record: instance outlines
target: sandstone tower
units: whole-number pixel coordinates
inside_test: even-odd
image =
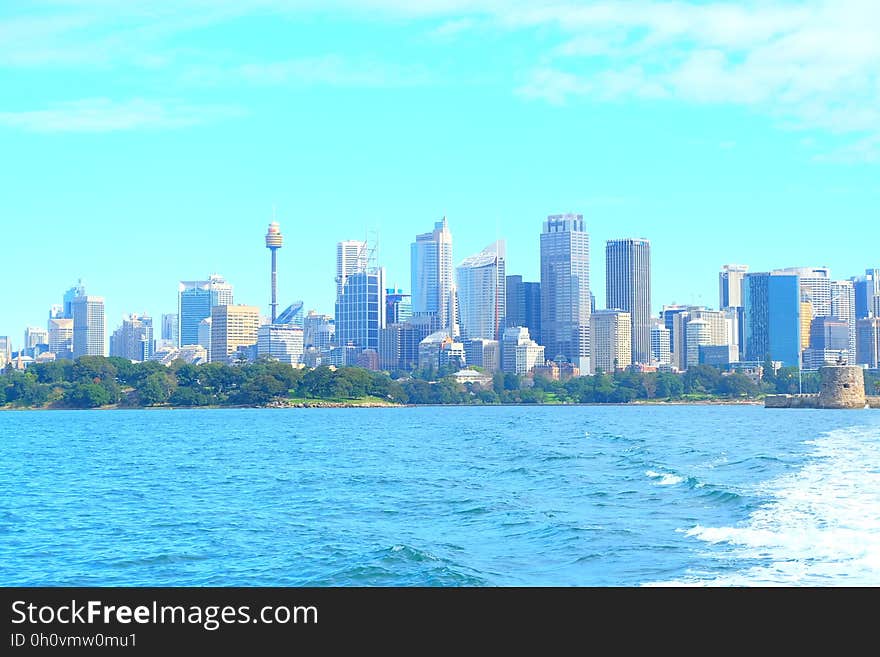
[[[831,409],[864,409],[866,404],[866,399],[863,368],[854,366],[825,366],[820,369],[821,384],[817,407]]]

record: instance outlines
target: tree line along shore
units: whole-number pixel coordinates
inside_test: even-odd
[[[563,382],[498,372],[487,385],[456,382],[453,368],[410,372],[375,372],[355,367],[305,369],[270,360],[230,365],[219,363],[193,365],[177,361],[168,366],[152,361],[137,363],[114,357],[85,356],[77,359],[34,364],[23,372],[7,367],[0,376],[0,408],[75,409],[110,407],[134,408],[153,407],[199,407],[452,405],[696,402],[747,402],[760,400],[764,395],[818,392],[818,378],[815,373],[803,373],[799,385],[797,368],[783,368],[774,373],[768,366],[760,384],[739,373],[722,373],[712,366],[693,366],[683,373],[625,371],[572,378]],[[868,390],[880,389],[880,380],[867,376]]]

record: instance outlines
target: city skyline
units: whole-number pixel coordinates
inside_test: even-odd
[[[0,79],[7,94],[0,121],[5,158],[0,162],[0,221],[3,245],[0,333],[18,338],[24,326],[46,324],[45,301],[83,277],[91,293],[105,297],[108,331],[129,313],[173,313],[176,282],[219,273],[235,284],[238,297],[268,313],[266,249],[252,249],[273,217],[283,225],[286,243],[278,254],[279,308],[298,298],[321,313],[333,313],[334,269],[328,253],[339,240],[362,240],[378,228],[389,287],[408,288],[410,242],[445,215],[455,236],[455,264],[497,238],[507,240],[507,272],[538,281],[540,260],[534,245],[542,218],[555,213],[582,213],[597,251],[608,239],[645,238],[652,242],[652,313],[664,303],[715,305],[717,270],[722,263],[744,262],[755,272],[781,267],[829,267],[838,280],[875,266],[876,243],[870,239],[880,211],[880,93],[876,33],[880,4],[854,0],[784,3],[656,2],[634,12],[628,3],[608,1],[599,12],[586,3],[561,2],[537,11],[527,3],[439,2],[420,5],[384,0],[322,3],[242,2],[215,7],[191,0],[157,5],[149,12],[124,4],[107,13],[99,0],[59,3],[5,2],[0,10]],[[604,270],[593,266],[591,288],[604,308]],[[803,236],[831,230],[841,235],[809,241]]]

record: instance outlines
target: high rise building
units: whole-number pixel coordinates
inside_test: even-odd
[[[632,348],[631,342],[632,336],[631,316],[629,312],[617,309],[597,310],[591,317],[591,328],[592,362],[595,372],[613,372],[618,369],[624,369],[631,364]]]
[[[197,340],[196,344],[203,347],[205,349],[207,356],[207,362],[210,362],[211,358],[212,319],[211,317],[207,317],[199,322],[197,334]],[[194,345],[183,345],[181,349],[185,346],[196,346]]]
[[[390,323],[380,331],[379,360],[379,366],[383,369],[390,371],[401,370],[406,371],[418,368],[419,352],[419,343],[428,335],[419,325],[409,322],[397,323]]]
[[[337,264],[336,271],[337,297],[342,294],[347,277],[352,274],[366,271],[369,265],[369,259],[368,244],[366,241],[348,240],[337,243]]]
[[[818,317],[812,320],[809,347],[814,349],[823,350],[849,351],[849,327],[845,320],[834,317]]]
[[[239,305],[216,305],[211,310],[211,362],[225,362],[241,347],[249,347],[258,344],[258,330],[260,323],[259,309],[255,306]]]
[[[749,273],[744,276],[743,286],[745,351],[747,361],[763,361],[769,359],[782,362],[784,366],[798,366],[800,362],[801,346],[801,289],[797,274],[773,272],[769,273]]]
[[[851,278],[854,287],[855,303],[855,310],[856,318],[860,319],[875,316],[880,316],[880,269],[866,269],[865,275]]]
[[[801,300],[812,304],[813,312],[813,317],[831,316],[831,285],[830,272],[827,267],[794,267],[774,270],[774,274],[796,275],[799,277],[800,293]]]
[[[549,215],[543,225],[543,231],[540,238],[541,293],[541,337],[546,348],[545,355],[549,360],[566,360],[578,367],[582,374],[590,373],[590,317],[591,311],[589,235],[586,230],[583,216],[578,214]]]
[[[544,365],[544,347],[539,345],[530,337],[528,329],[524,327],[509,327],[504,330],[501,345],[502,368],[504,372],[513,373],[519,375],[524,375],[532,371],[536,365]]]
[[[73,323],[73,354],[74,358],[86,355],[105,356],[105,331],[104,298],[93,296],[76,296],[71,303],[71,308]]]
[[[404,294],[402,289],[392,288],[386,290],[386,324],[407,322],[412,316],[412,310],[411,295]]]
[[[302,361],[304,350],[304,343],[303,328],[294,324],[273,323],[260,326],[257,333],[258,355],[267,356],[271,359],[294,366],[299,365]]]
[[[506,326],[511,327],[522,326],[528,328],[532,339],[541,344],[541,320],[540,303],[541,299],[540,282],[524,282],[521,275],[507,275],[506,280]]]
[[[208,280],[194,281],[181,281],[178,286],[178,317],[179,327],[178,331],[180,346],[199,344],[199,323],[212,315],[212,308],[216,306],[229,305],[233,303],[233,287],[219,275],[215,274],[209,276]],[[208,345],[202,344],[205,348],[210,350]]]
[[[73,319],[59,317],[48,320],[48,328],[49,351],[56,354],[56,359],[73,359]]]
[[[327,349],[334,343],[335,331],[335,325],[333,316],[323,314],[319,314],[314,310],[310,310],[304,318],[304,344],[305,348]]]
[[[0,362],[4,365],[10,361],[11,357],[11,342],[9,336],[0,336]]]
[[[369,271],[354,272],[347,275],[340,295],[337,299],[335,329],[336,342],[338,346],[355,345],[359,350],[372,349],[378,352],[380,331],[386,326],[385,272],[383,268],[376,268]]]
[[[466,339],[486,338],[499,340],[503,331],[506,305],[505,242],[500,240],[488,246],[478,254],[466,258],[456,269],[457,286],[462,337]]]
[[[62,311],[61,317],[71,319],[73,318],[72,304],[76,298],[84,296],[86,294],[82,279],[79,279],[76,284],[66,291],[63,296]]]
[[[852,281],[848,280],[831,281],[831,316],[846,321],[848,332],[848,345],[847,349],[848,355],[847,361],[851,364],[856,363],[856,322],[855,289]]]
[[[650,245],[647,239],[629,239],[608,240],[606,244],[606,305],[610,308],[623,310],[630,313],[632,335],[631,339],[632,353],[632,362],[646,364],[650,362],[651,356],[650,331],[651,323],[651,284]]]
[[[671,356],[671,331],[662,324],[658,323],[651,327],[652,364],[659,365],[670,365],[672,361]]]
[[[153,327],[152,318],[145,315],[132,314],[123,318],[122,324],[110,336],[110,356],[123,358],[133,361],[142,362],[151,359],[154,350],[153,343]]]
[[[719,274],[719,308],[722,309],[733,307],[743,307],[742,294],[742,284],[743,278],[748,271],[748,266],[739,264],[727,264],[722,266],[721,272]]]
[[[464,346],[467,365],[480,367],[487,371],[492,372],[501,370],[501,346],[499,341],[479,338],[464,341]]]
[[[412,312],[415,317],[431,317],[429,322],[434,332],[453,328],[454,322],[454,296],[453,241],[445,215],[440,222],[436,222],[433,231],[415,236],[416,240],[411,245],[411,272]]]
[[[161,315],[161,330],[160,339],[166,344],[173,346],[179,346],[179,319],[177,313],[169,313]]]
[[[675,332],[675,325],[674,317],[678,314],[686,312],[692,309],[705,308],[701,306],[691,306],[675,304],[663,306],[660,314],[660,318],[662,325],[670,331],[670,341],[671,363],[677,368],[681,369],[678,356],[676,354],[676,346],[679,341],[678,337]]]
[[[858,319],[857,322],[857,354],[856,363],[875,369],[880,368],[880,316]]]
[[[26,327],[24,334],[24,349],[25,355],[35,357],[41,352],[41,348],[44,350],[48,350],[49,339],[47,330],[40,327]]]

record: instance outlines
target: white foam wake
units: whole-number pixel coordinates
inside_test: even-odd
[[[658,481],[654,482],[658,485],[665,485],[663,486],[674,485],[683,482],[684,478],[680,476],[668,473],[662,473],[651,470],[649,470],[644,473],[651,478]]]
[[[694,527],[685,534],[713,544],[728,546],[730,551],[724,555],[745,562],[742,571],[697,577],[672,584],[753,585],[880,586],[880,430],[862,427],[833,431],[810,443],[815,447],[806,466],[797,471],[767,482],[759,491],[771,500],[752,514],[742,527]]]

